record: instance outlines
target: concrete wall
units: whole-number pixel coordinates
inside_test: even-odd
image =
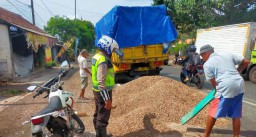
[[[12,53],[11,48],[10,41],[9,37],[8,28],[6,25],[0,24],[0,60],[7,60],[7,69],[7,74],[10,76],[12,76],[13,68],[12,62],[12,58],[11,53]],[[0,69],[4,69],[4,67],[5,66],[6,66],[5,64],[4,66],[2,66],[3,68]],[[1,70],[4,71],[6,70]]]

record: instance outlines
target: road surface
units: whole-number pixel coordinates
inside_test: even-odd
[[[243,100],[243,110],[242,127],[241,131],[242,129],[241,135],[244,136],[249,137],[247,136],[256,137],[256,84],[254,84],[249,81],[245,81],[245,92]],[[164,66],[162,71],[161,71],[160,75],[169,77],[178,81],[180,81],[180,77],[179,76],[181,71],[181,67],[179,66]],[[206,82],[202,90],[206,93],[210,93],[208,92],[213,89],[210,83],[208,82]],[[227,136],[233,136],[232,133],[232,128],[230,128],[230,131],[226,131]],[[194,87],[196,86],[192,85],[190,86]]]
[[[32,95],[35,93],[31,93],[14,103],[8,105],[8,107],[4,104],[0,104],[1,107],[6,107],[4,110],[0,112],[0,119],[1,123],[0,130],[0,136],[9,137],[26,137],[31,135],[30,125],[21,125],[22,122],[29,119],[29,118],[47,105],[47,99],[43,99],[41,96],[35,99],[32,99]],[[242,124],[242,128],[241,137],[256,137],[256,104],[255,100],[256,96],[255,91],[256,93],[256,85],[253,84],[247,81],[246,84],[246,91],[244,99],[243,115]],[[91,99],[85,102],[76,100],[76,110],[86,111],[89,117],[83,117],[82,119],[84,123],[86,128],[86,133],[82,136],[90,137],[94,136],[94,129],[92,125],[92,116],[94,112],[94,104],[92,92],[86,92],[87,96]],[[78,68],[73,69],[63,80],[65,81],[64,88],[68,91],[73,91],[77,98],[79,94],[80,90],[79,85],[80,81],[79,77]],[[178,66],[164,66],[163,70],[162,70],[160,75],[169,77],[178,81],[179,81],[179,75],[181,68]],[[46,73],[40,73],[40,75],[36,75],[34,79],[29,81],[35,83],[38,81],[44,81],[48,79],[48,76],[53,76],[51,75],[56,73],[52,70],[50,70],[51,74],[46,69]],[[220,135],[226,137],[232,137],[232,127],[228,130],[224,129],[216,130],[215,128],[214,132]],[[211,89],[211,85],[208,83],[206,83],[203,91],[207,93]],[[88,89],[92,89],[91,84],[89,84]],[[187,129],[193,132],[193,127],[192,129]]]

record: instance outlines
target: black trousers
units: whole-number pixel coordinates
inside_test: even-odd
[[[101,92],[97,92],[93,91],[94,95],[96,109],[95,107],[95,110],[93,122],[96,130],[96,128],[104,127],[107,127],[110,116],[111,110],[106,110],[105,107],[105,102],[102,97],[100,93]],[[112,91],[108,91],[111,99],[112,101]]]

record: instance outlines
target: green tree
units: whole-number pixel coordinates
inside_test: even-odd
[[[164,4],[168,7],[170,16],[171,16],[175,25],[178,30],[180,35],[179,35],[182,40],[195,37],[196,31],[199,28],[205,28],[223,25],[226,25],[238,23],[251,22],[256,21],[256,0],[153,0],[153,5],[157,5]]]
[[[217,19],[218,25],[226,25],[239,23],[250,22],[256,21],[256,1],[254,0],[215,0],[214,6],[213,9],[214,9],[216,14],[218,17]]]
[[[79,43],[78,48],[83,49],[81,48],[85,48],[90,51],[91,50],[94,48],[94,26],[91,22],[83,20],[77,20],[79,19],[73,20],[72,20],[66,17],[54,16],[55,17],[51,17],[47,24],[44,28],[44,30],[48,33],[52,35],[58,34],[63,42],[65,42],[69,40],[72,36],[79,38]]]
[[[214,5],[212,1],[208,0],[152,0],[154,1],[154,5],[165,4],[169,10],[168,10],[171,17],[175,25],[178,30],[180,35],[179,35],[181,39],[185,39],[193,37],[195,37],[197,27],[198,28],[206,27],[210,26],[214,26],[215,24],[215,15],[213,11],[212,9],[211,11],[212,6]]]

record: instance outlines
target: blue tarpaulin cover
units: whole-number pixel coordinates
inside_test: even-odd
[[[160,5],[161,6],[156,6],[134,7],[116,6],[111,10],[96,23],[95,32],[96,30],[95,46],[102,35],[107,35],[115,39],[119,45],[120,48],[131,47],[142,45],[156,44],[161,43],[174,41],[177,37],[177,32],[170,18],[166,13],[166,6]]]

